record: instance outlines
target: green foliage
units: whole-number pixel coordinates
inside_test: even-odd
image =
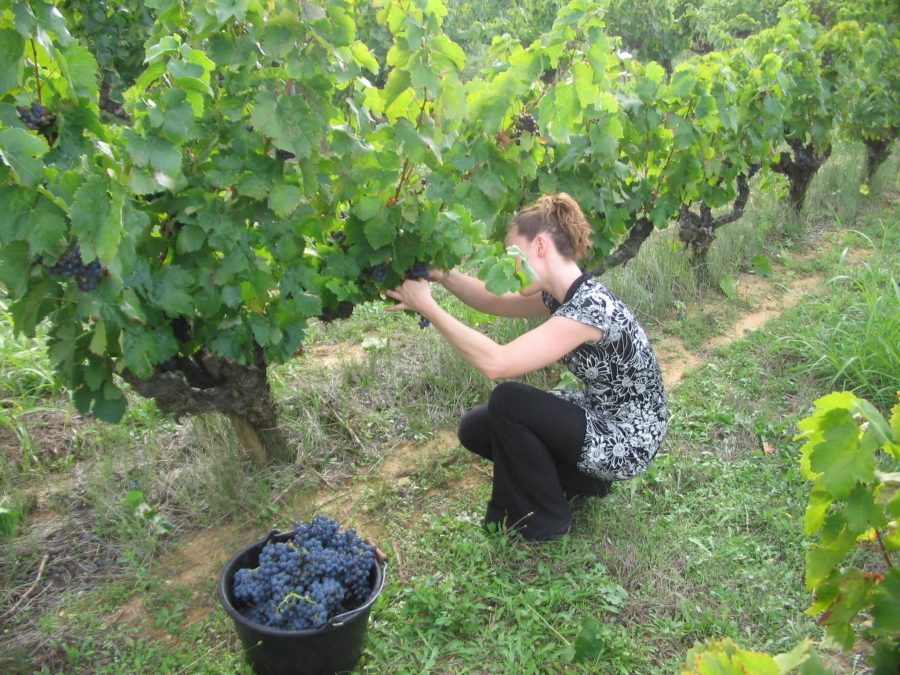
[[[0,501],[0,541],[5,540],[10,540],[15,537],[18,525],[21,515],[19,509],[14,506],[7,497],[3,497]]]
[[[400,280],[417,261],[448,269],[471,257],[494,292],[515,289],[522,281],[499,242],[510,214],[540,193],[562,190],[574,195],[593,222],[596,265],[639,223],[665,228],[682,206],[698,199],[715,208],[734,199],[736,176],[771,159],[784,135],[823,146],[829,142],[833,110],[821,104],[826,87],[815,59],[816,26],[800,6],[788,9],[778,26],[741,49],[689,59],[668,72],[660,64],[635,60],[604,32],[605,5],[579,0],[532,17],[542,36],[496,34],[479,75],[463,83],[466,54],[445,29],[449,11],[439,0],[376,3],[330,0],[324,3],[155,0],[127,5],[109,32],[109,43],[95,40],[98,26],[117,5],[68,3],[78,33],[93,41],[93,53],[75,39],[50,1],[0,2],[0,195],[8,215],[0,227],[1,276],[17,331],[31,336],[41,322],[49,322],[50,358],[79,408],[107,420],[120,420],[127,404],[115,375],[152,379],[206,351],[245,366],[283,362],[295,354],[312,317],[340,318]],[[85,265],[98,260],[105,274],[91,293],[51,270],[76,243]],[[101,77],[114,70],[129,87],[122,95],[127,119],[100,117]],[[34,103],[48,107],[55,117],[49,129],[28,130],[15,109]],[[122,40],[145,43],[140,73],[122,51]],[[525,113],[535,116],[537,132],[519,123]],[[375,281],[374,269],[387,269],[387,279]]]
[[[900,648],[900,573],[891,558],[900,547],[900,404],[894,406],[890,420],[886,420],[871,404],[849,392],[836,392],[817,400],[813,414],[797,423],[803,440],[801,470],[812,486],[804,521],[807,536],[820,535],[807,552],[806,586],[814,593],[814,601],[808,612],[821,615],[820,623],[826,627],[827,634],[845,649],[851,649],[857,637],[853,625],[860,612],[867,612],[872,618],[871,626],[863,629],[863,634],[876,643],[876,672],[888,672],[880,658]],[[864,569],[844,565],[845,558],[858,546],[866,546],[871,542],[881,562],[881,570],[870,564]]]
[[[743,675],[750,672],[756,675],[781,675],[789,673],[796,673],[800,675],[826,675],[832,672],[822,665],[809,640],[804,640],[789,652],[775,656],[762,652],[743,649],[727,638],[723,640],[712,640],[696,645],[688,652],[682,671],[682,675]]]
[[[836,92],[845,102],[839,110],[839,123],[841,131],[849,138],[860,141],[875,140],[893,141],[900,132],[900,54],[900,11],[895,4],[884,0],[866,0],[844,9],[839,15],[843,19],[820,38],[818,50],[826,60],[831,80],[837,83]]]
[[[143,70],[144,43],[148,38],[153,19],[149,9],[150,3],[143,0],[60,0],[59,8],[68,19],[68,23],[74,35],[90,49],[98,64],[102,88],[112,100],[121,105],[123,91],[131,86]]]
[[[639,3],[628,2],[624,0],[611,0],[606,16],[606,22],[610,33],[621,38],[623,47],[641,61],[656,61],[664,65],[669,72],[676,58],[691,47],[691,36],[687,28],[689,24],[676,14],[681,7],[669,0],[655,0]]]
[[[446,4],[448,13],[445,23],[445,32],[455,41],[466,47],[469,54],[471,48],[480,44],[488,44],[496,37],[508,35],[524,44],[529,44],[540,37],[553,22],[560,8],[566,4],[563,0],[501,0],[489,3],[466,0],[448,0]]]

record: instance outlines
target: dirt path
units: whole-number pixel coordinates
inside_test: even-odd
[[[785,284],[778,284],[752,274],[742,274],[738,281],[739,294],[756,308],[745,314],[719,334],[709,339],[696,351],[688,350],[678,337],[665,335],[655,341],[654,346],[661,368],[666,389],[670,390],[680,382],[686,373],[703,364],[714,350],[741,339],[797,304],[804,296],[810,294],[823,283],[824,277],[817,275],[801,278]]]

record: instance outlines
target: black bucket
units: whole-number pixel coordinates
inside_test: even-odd
[[[374,564],[370,579],[373,591],[360,607],[332,617],[323,628],[303,630],[287,630],[268,627],[251,621],[235,608],[233,590],[233,579],[236,572],[243,567],[256,568],[262,548],[269,542],[286,542],[294,536],[292,532],[278,533],[272,530],[267,537],[237,553],[228,563],[218,579],[217,592],[220,603],[233,620],[248,661],[256,675],[332,675],[339,672],[352,671],[362,653],[371,606],[382,592],[385,580],[386,563]]]

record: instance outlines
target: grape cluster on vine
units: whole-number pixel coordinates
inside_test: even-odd
[[[42,133],[52,126],[55,121],[55,115],[45,106],[37,102],[33,102],[28,106],[17,106],[18,115],[21,120],[29,129]]]
[[[76,244],[69,249],[56,263],[49,268],[51,274],[74,278],[80,290],[87,292],[94,290],[105,272],[105,268],[101,264],[99,260],[95,259],[86,265],[83,261],[79,246]]]
[[[304,630],[324,627],[332,616],[357,608],[369,598],[373,590],[370,582],[371,572],[376,562],[375,547],[363,541],[353,529],[341,530],[337,522],[325,515],[319,515],[307,523],[295,523],[292,537],[286,542],[269,542],[261,549],[258,568],[240,568],[234,575],[233,592],[238,611],[255,623],[287,630]]]
[[[539,127],[535,118],[531,113],[523,113],[517,118],[516,125],[516,129],[520,131],[527,131],[532,134],[537,135],[539,131]]]

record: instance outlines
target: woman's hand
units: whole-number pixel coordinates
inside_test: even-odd
[[[398,304],[384,308],[389,311],[410,310],[424,314],[433,302],[429,282],[423,279],[408,279],[399,286],[392,290],[386,290],[385,295],[399,302]]]

